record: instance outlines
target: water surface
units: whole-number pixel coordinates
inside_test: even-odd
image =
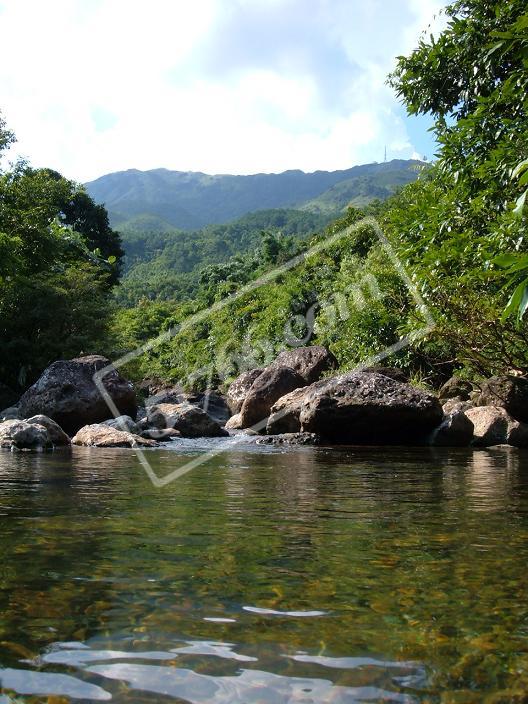
[[[409,703],[522,702],[528,687],[528,454],[507,448],[487,450],[255,448],[238,447],[227,451],[160,490],[152,486],[133,451],[78,448],[54,454],[0,453],[0,702],[210,702],[214,704],[398,702]],[[188,451],[177,446],[148,453],[156,472],[162,477],[189,460]]]

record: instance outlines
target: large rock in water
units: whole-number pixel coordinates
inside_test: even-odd
[[[477,402],[477,406],[487,406],[502,407],[516,420],[528,423],[528,379],[511,376],[497,376],[489,379],[483,384],[480,395]]]
[[[474,426],[474,434],[473,445],[484,447],[496,445],[507,444],[518,447],[528,447],[528,424],[517,421],[502,407],[482,406],[469,409],[465,413]]]
[[[25,420],[25,422],[31,425],[36,425],[44,427],[48,432],[51,441],[54,447],[65,447],[70,445],[70,438],[55,421],[44,415],[37,415]]]
[[[453,447],[466,447],[470,445],[473,439],[474,431],[474,427],[472,421],[468,418],[464,412],[459,410],[445,416],[442,422],[432,433],[429,438],[429,444],[434,446]]]
[[[251,387],[264,370],[261,368],[257,368],[244,372],[229,386],[226,397],[228,405],[233,415],[238,414],[240,411],[243,403]]]
[[[256,380],[252,385],[242,405],[240,412],[240,422],[243,429],[261,423],[265,424],[274,403],[281,397],[295,389],[306,385],[305,379],[293,369],[288,367],[271,367],[266,369]]]
[[[18,408],[21,418],[41,414],[45,415],[56,421],[67,433],[72,434],[85,425],[102,422],[112,417],[112,413],[104,398],[95,384],[93,377],[96,372],[111,364],[109,360],[101,356],[93,355],[70,360],[55,362],[46,369],[36,383],[28,389],[19,401]],[[132,384],[125,379],[113,368],[105,377],[103,381],[106,390],[121,414],[135,417],[137,406],[136,396]]]
[[[140,448],[157,447],[158,443],[152,440],[143,438],[137,435],[127,432],[119,430],[103,424],[90,424],[80,429],[72,440],[72,445],[106,448]]]
[[[147,416],[149,424],[155,428],[162,429],[170,428],[179,431],[182,437],[192,438],[205,437],[218,437],[227,436],[229,433],[200,408],[186,403],[181,404],[160,404],[147,407]]]
[[[301,431],[316,433],[331,442],[358,444],[421,444],[442,421],[443,413],[439,400],[431,394],[377,373],[357,372],[333,378],[310,388],[303,401],[300,415]]]
[[[310,384],[320,379],[323,373],[337,367],[337,361],[334,356],[329,350],[322,346],[315,345],[313,346],[303,347],[281,352],[269,367],[287,367],[291,368],[303,377],[306,384]]]
[[[53,443],[47,428],[42,425],[21,420],[7,420],[0,424],[0,447],[13,450],[32,450],[41,451],[53,448]]]

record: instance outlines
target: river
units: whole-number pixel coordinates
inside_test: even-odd
[[[421,704],[526,701],[513,698],[528,683],[528,453],[509,448],[474,451],[418,448],[284,448],[241,446],[229,449],[162,488],[153,487],[134,451],[79,448],[46,454],[0,452],[0,525],[2,554],[0,588],[0,702],[181,702],[222,704],[396,702]],[[196,445],[178,442],[147,455],[157,474],[166,476],[198,453]]]

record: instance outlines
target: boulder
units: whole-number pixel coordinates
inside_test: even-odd
[[[225,426],[226,430],[235,430],[242,429],[240,412],[234,415],[225,423]]]
[[[116,418],[113,418],[103,422],[106,426],[134,434],[139,434],[140,430],[137,423],[128,415],[123,415]]]
[[[37,415],[25,420],[26,423],[43,427],[47,430],[52,443],[54,447],[63,447],[68,446],[71,444],[69,436],[63,431],[57,423],[48,417],[43,415]]]
[[[449,398],[442,406],[445,415],[449,415],[456,412],[464,412],[475,406],[473,402],[469,400],[464,400],[459,397]]]
[[[253,384],[263,371],[263,368],[257,368],[242,373],[229,387],[227,393],[226,400],[232,414],[236,414],[240,412],[243,403],[250,389]]]
[[[315,384],[305,387],[300,387],[278,399],[271,408],[270,415],[267,422],[266,431],[268,435],[276,435],[286,433],[298,433],[301,427],[300,420],[300,415],[305,397],[316,388]],[[321,387],[322,382],[317,382]]]
[[[0,412],[0,421],[5,420],[9,420],[20,419],[20,416],[18,406],[12,406],[14,407],[9,407]]]
[[[480,406],[488,406],[501,407],[505,409],[509,415],[515,419],[524,423],[528,423],[528,379],[522,377],[506,376],[497,376],[489,379],[482,385],[477,405]]]
[[[162,404],[180,404],[185,403],[196,406],[204,411],[214,420],[222,426],[232,415],[229,407],[226,401],[222,395],[214,391],[209,390],[205,392],[185,392],[179,387],[173,387],[161,390],[153,396],[148,397],[145,401],[145,407]]]
[[[306,382],[304,378],[294,370],[288,367],[272,366],[263,371],[261,375],[254,381],[242,405],[240,412],[241,424],[243,428],[251,427],[256,424],[265,423],[273,405],[278,399],[297,388],[305,386]]]
[[[310,390],[303,400],[300,416],[301,430],[318,434],[326,440],[337,443],[368,444],[421,444],[427,437],[442,421],[443,413],[439,400],[433,395],[410,385],[401,383],[381,374],[368,372],[354,372],[330,379]]]
[[[306,384],[310,384],[320,379],[323,373],[337,367],[337,361],[334,356],[329,350],[322,346],[315,345],[313,346],[303,347],[281,352],[269,367],[288,367],[293,369],[304,379]]]
[[[310,446],[319,445],[321,441],[320,437],[313,433],[300,432],[302,433],[287,433],[276,435],[259,436],[256,440],[256,444],[261,444],[279,446],[294,446],[298,445],[303,446],[309,445]]]
[[[8,420],[0,424],[0,447],[13,450],[31,450],[40,451],[53,449],[53,444],[47,428],[41,425],[21,420]]]
[[[429,444],[434,446],[453,447],[466,447],[470,445],[473,439],[474,429],[472,421],[461,411],[457,411],[445,416],[442,422],[431,434],[429,440]]]
[[[159,442],[166,442],[178,437],[181,437],[181,433],[173,428],[161,429],[155,429],[151,429],[143,430],[140,434],[142,438],[144,438],[158,441]]]
[[[149,423],[152,427],[160,429],[173,428],[179,431],[182,437],[194,438],[203,437],[216,437],[227,436],[228,432],[221,427],[217,422],[213,420],[202,409],[189,404],[183,403],[181,404],[161,404],[153,406],[149,406],[147,410]]]
[[[482,406],[469,409],[466,414],[474,426],[474,434],[473,445],[484,447],[507,444],[519,447],[528,447],[528,424],[517,421],[502,407]]]
[[[111,411],[93,379],[94,374],[110,364],[108,360],[101,356],[92,355],[71,360],[55,362],[46,369],[36,383],[25,392],[18,404],[20,415],[24,417],[42,414],[54,419],[67,433],[72,434],[85,425],[102,422],[112,417]],[[116,370],[112,368],[103,380],[104,386],[110,397],[121,413],[135,417],[137,406],[135,392],[132,384],[124,379]]]
[[[78,431],[72,440],[72,445],[106,448],[140,448],[157,447],[158,443],[150,439],[146,439],[134,434],[116,429],[103,424],[89,424]]]
[[[445,401],[456,398],[460,399],[461,401],[465,401],[469,400],[473,387],[471,383],[456,376],[453,376],[441,387],[438,393],[440,400]]]

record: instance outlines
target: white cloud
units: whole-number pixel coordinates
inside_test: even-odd
[[[300,168],[305,170],[347,168],[355,163],[382,159],[385,144],[393,156],[410,157],[414,151],[403,116],[384,79],[395,55],[409,50],[442,3],[435,0],[369,0],[236,0],[194,0],[190,2],[163,0],[19,0],[0,0],[0,62],[1,108],[19,140],[16,150],[36,165],[56,168],[72,179],[87,180],[117,169],[166,167],[183,170],[242,173]],[[300,24],[297,31],[291,20],[297,16]]]

